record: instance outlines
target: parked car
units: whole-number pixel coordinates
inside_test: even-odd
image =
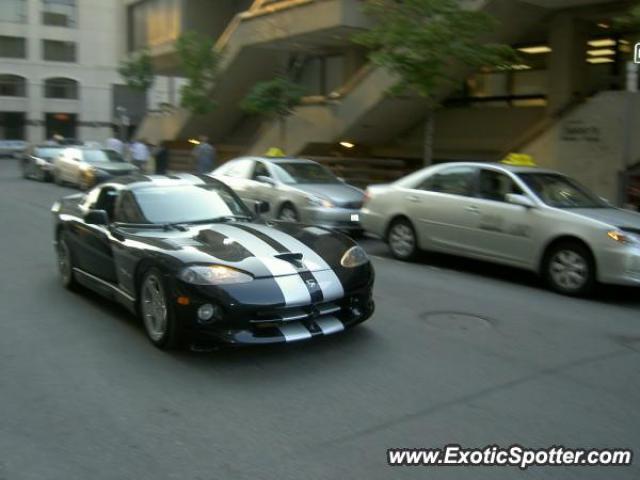
[[[150,176],[135,175],[114,180],[96,187],[86,194],[71,195],[54,204],[55,240],[61,282],[69,289],[81,284],[139,313],[150,341],[159,348],[171,348],[186,344],[201,347],[213,344],[243,345],[293,342],[335,334],[367,320],[375,310],[372,295],[374,276],[373,268],[364,250],[344,235],[293,224],[267,225],[257,213],[251,212],[225,184],[209,176]],[[263,212],[268,205],[261,202],[259,210]]]
[[[480,163],[449,163],[426,168],[388,185],[369,187],[361,214],[362,225],[368,231],[386,239],[394,256],[402,260],[412,259],[419,250],[438,251],[510,265],[538,272],[553,290],[564,294],[581,295],[590,292],[597,282],[622,285],[640,286],[640,214],[614,207],[572,179],[558,172],[530,167],[521,167]]]
[[[83,190],[87,190],[93,186],[118,176],[127,175],[138,171],[137,167],[125,161],[123,157],[111,150],[86,147],[70,147],[65,149],[54,159],[52,172],[54,180],[57,184],[68,183],[79,187]]]
[[[30,178],[41,181],[50,181],[52,177],[53,161],[55,157],[61,154],[66,147],[48,144],[42,144],[29,147],[22,157],[21,162],[22,173],[24,178]]]
[[[364,191],[346,183],[337,177],[327,168],[312,160],[293,158],[245,157],[230,161],[215,170],[212,175],[228,184],[246,203],[251,204],[260,201],[268,202],[271,209],[271,217],[283,221],[323,226],[353,233],[360,232],[359,212],[364,196]]]
[[[0,140],[0,157],[5,157],[18,158],[24,153],[27,148],[27,142],[20,140]]]

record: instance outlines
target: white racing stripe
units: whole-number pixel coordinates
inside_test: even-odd
[[[228,225],[216,225],[215,229],[220,233],[236,241],[261,261],[273,276],[281,291],[284,297],[286,306],[296,306],[307,305],[311,303],[311,299],[308,288],[294,267],[288,262],[273,257],[279,253],[268,244],[257,237],[241,229]]]
[[[278,328],[284,337],[287,342],[292,342],[306,339],[311,338],[312,334],[304,325],[299,322],[295,322],[285,325],[279,326]]]
[[[318,282],[323,294],[323,301],[331,301],[340,298],[344,295],[344,290],[339,279],[335,273],[322,257],[306,245],[293,237],[274,228],[267,227],[262,225],[251,225],[251,227],[271,237],[290,251],[296,253],[302,253],[303,257],[303,262],[312,273]]]
[[[331,316],[327,316],[315,320],[315,323],[319,326],[325,336],[334,333],[340,332],[345,328],[343,323],[335,317]]]

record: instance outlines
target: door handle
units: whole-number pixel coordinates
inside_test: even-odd
[[[480,212],[479,207],[478,207],[474,205],[470,205],[472,206],[467,206],[465,209],[465,211],[476,214]]]
[[[412,195],[410,195],[406,197],[406,201],[407,200],[411,202],[416,203],[420,202],[420,198],[418,196]]]

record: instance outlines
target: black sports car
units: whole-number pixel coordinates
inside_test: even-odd
[[[84,194],[71,195],[55,203],[52,209],[55,217],[55,243],[60,274],[64,285],[71,288],[81,284],[121,303],[141,316],[149,339],[159,348],[172,348],[184,344],[201,347],[217,344],[260,344],[297,341],[339,332],[368,319],[374,311],[372,296],[374,272],[365,252],[347,236],[322,228],[282,222],[266,223],[259,214],[268,210],[268,204],[260,203],[253,214],[226,184],[210,177],[193,175],[149,176],[136,175],[122,178],[101,185]]]

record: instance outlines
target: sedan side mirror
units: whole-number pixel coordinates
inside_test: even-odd
[[[262,176],[257,176],[256,179],[259,182],[267,184],[271,186],[275,186],[275,181],[271,178],[267,176],[264,176],[260,175]]]
[[[84,216],[84,220],[86,224],[99,225],[105,225],[105,226],[109,224],[109,218],[107,213],[105,210],[91,209]]]
[[[254,210],[256,214],[258,216],[264,213],[265,213],[269,212],[270,208],[270,206],[268,202],[264,201],[258,201],[254,206]]]
[[[511,204],[518,205],[527,208],[535,208],[536,204],[527,196],[522,194],[516,194],[510,193],[505,195],[506,201]]]

